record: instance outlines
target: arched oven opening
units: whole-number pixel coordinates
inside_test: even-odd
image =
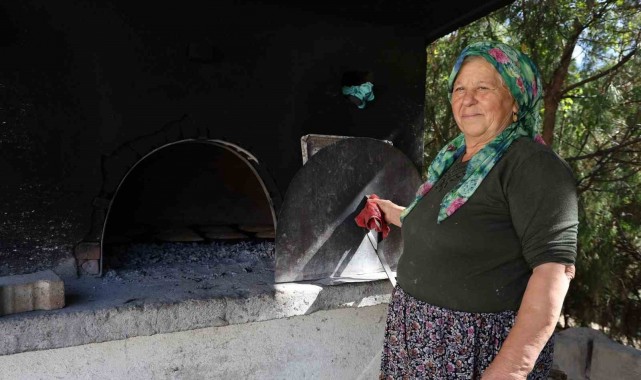
[[[276,225],[276,213],[268,188],[258,172],[259,162],[248,152],[237,146],[217,140],[185,140],[161,146],[139,160],[127,173],[118,186],[107,211],[101,238],[101,275],[122,279],[131,276],[145,276],[157,280],[163,278],[174,281],[186,280],[202,282],[204,288],[225,277],[252,276],[259,271],[261,276],[273,279],[274,241]]]

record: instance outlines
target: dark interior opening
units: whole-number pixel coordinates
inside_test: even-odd
[[[103,236],[103,271],[136,265],[146,267],[156,264],[174,265],[182,261],[196,262],[201,259],[198,252],[209,254],[213,250],[246,251],[257,245],[257,250],[272,253],[259,252],[264,257],[273,255],[273,242],[275,231],[273,210],[263,185],[248,162],[230,148],[210,142],[189,141],[169,145],[149,155],[137,164],[127,175],[121,184],[113,200],[107,219]],[[242,248],[229,248],[238,245]]]
[[[366,82],[373,82],[373,73],[369,71],[364,71],[352,70],[344,72],[342,78],[341,82],[341,86],[356,86],[362,84]]]

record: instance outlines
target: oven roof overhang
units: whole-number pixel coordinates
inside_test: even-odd
[[[297,2],[295,6],[284,0],[258,0],[257,3],[275,4],[290,9],[295,8],[319,14],[323,14],[374,24],[396,26],[414,30],[422,34],[425,38],[427,43],[431,42],[500,8],[514,2],[514,0],[500,0],[478,1],[461,0],[452,2],[448,1],[421,0],[415,1],[373,0],[352,0],[348,1],[338,0],[303,2]]]

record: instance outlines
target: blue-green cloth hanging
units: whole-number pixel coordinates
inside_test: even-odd
[[[365,109],[367,102],[371,102],[375,99],[373,91],[373,84],[370,82],[366,82],[362,84],[357,86],[343,86],[342,91],[343,95],[347,96],[351,96],[355,97],[360,100],[360,104],[356,105],[360,109]]]

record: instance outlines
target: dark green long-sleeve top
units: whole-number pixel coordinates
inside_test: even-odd
[[[571,264],[575,262],[578,223],[576,185],[569,166],[548,147],[524,138],[515,141],[465,204],[451,216],[437,225],[437,217],[441,200],[464,176],[467,163],[459,159],[454,163],[429,192],[404,219],[402,229],[404,249],[398,264],[397,275],[398,284],[408,293],[418,299],[433,305],[464,312],[497,312],[518,309],[533,267],[548,262]]]

